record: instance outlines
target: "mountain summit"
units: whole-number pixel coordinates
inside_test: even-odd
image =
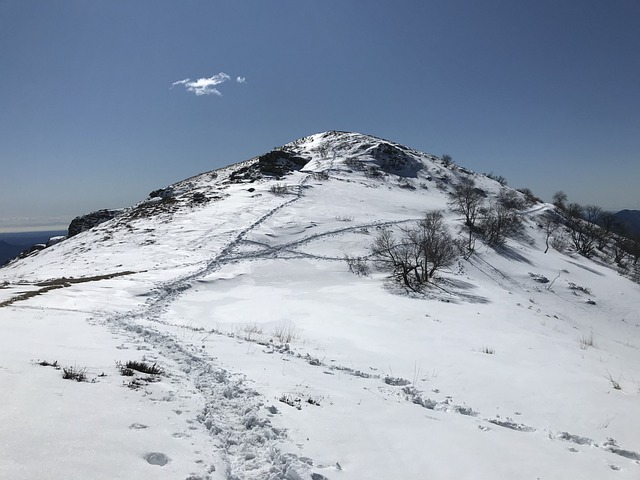
[[[640,472],[640,350],[639,285],[619,274],[608,259],[615,246],[607,244],[586,256],[580,254],[555,207],[442,158],[371,136],[345,132],[325,132],[294,141],[265,154],[155,190],[134,207],[86,217],[68,239],[1,268],[0,398],[2,402],[0,468],[10,478],[352,479],[371,478],[636,478]],[[454,246],[455,258],[445,262],[425,284],[412,281],[420,261],[433,262],[435,243],[426,242],[429,231]],[[472,213],[459,201],[461,194],[476,202]]]

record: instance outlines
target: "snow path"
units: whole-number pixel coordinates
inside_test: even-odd
[[[94,321],[108,324],[118,332],[126,332],[132,340],[152,345],[159,353],[177,363],[205,401],[205,408],[198,418],[217,442],[223,455],[221,459],[227,478],[260,479],[265,478],[272,479],[299,478],[308,473],[309,466],[294,455],[281,452],[281,445],[287,438],[286,432],[273,426],[263,413],[263,402],[258,393],[249,386],[242,375],[238,375],[218,366],[216,360],[203,351],[182,342],[173,335],[162,332],[150,326],[142,326],[141,321],[163,323],[161,318],[168,306],[193,285],[194,281],[211,274],[226,263],[243,258],[231,254],[247,235],[268,219],[301,198],[304,185],[311,175],[307,175],[297,186],[295,197],[284,202],[263,215],[242,231],[217,255],[210,260],[204,268],[196,272],[165,283],[152,292],[152,296],[143,308],[124,314],[118,314],[104,318],[96,317]]]

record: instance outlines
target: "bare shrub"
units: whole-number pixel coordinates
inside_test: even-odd
[[[465,220],[465,225],[470,228],[474,228],[476,220],[484,201],[484,192],[476,187],[475,180],[465,177],[455,186],[453,191],[450,195],[450,205],[453,211],[464,216]]]
[[[286,195],[289,191],[289,190],[287,186],[282,184],[275,184],[277,185],[272,185],[269,190],[269,192],[277,196],[282,196]]]
[[[485,241],[491,246],[495,247],[503,245],[508,237],[514,235],[520,231],[522,227],[522,222],[515,212],[511,209],[506,207],[503,204],[499,203],[491,206],[486,210],[486,214],[481,223],[480,226]]]
[[[498,182],[500,185],[505,186],[507,185],[507,181],[505,177],[501,175],[497,175],[492,172],[485,174],[487,177],[493,180]]]
[[[371,268],[363,257],[351,257],[345,254],[344,258],[348,266],[350,272],[359,276],[369,276],[371,272]]]
[[[371,250],[378,265],[391,270],[394,278],[410,289],[416,290],[433,278],[436,272],[452,264],[458,256],[456,245],[449,233],[444,221],[442,213],[438,211],[426,212],[425,217],[415,227],[404,229],[399,239],[388,229],[382,230],[374,240]]]
[[[63,371],[62,378],[67,379],[74,380],[78,382],[87,382],[87,377],[86,373],[87,369],[86,367],[82,368],[75,366],[71,366],[69,367],[63,367]]]
[[[553,205],[557,207],[559,210],[564,211],[566,207],[567,196],[565,192],[561,191],[557,191],[553,196],[552,201]]]
[[[155,375],[160,375],[164,373],[164,370],[155,363],[154,364],[150,364],[143,361],[127,361],[124,365],[118,364],[122,374],[127,375],[121,371],[125,370],[130,370],[135,371],[146,374]]]
[[[253,324],[248,324],[244,326],[241,330],[241,337],[248,341],[253,341],[257,337],[262,336],[264,332],[262,327],[255,323],[251,323]]]
[[[273,335],[278,341],[282,343],[287,344],[299,339],[300,335],[296,327],[288,322],[285,323],[274,328]]]
[[[530,189],[525,187],[526,188],[518,188],[517,191],[523,194],[527,203],[527,204],[532,205],[536,203],[540,203],[543,201],[533,193]]]
[[[614,379],[608,370],[607,371],[607,377],[612,387],[617,390],[622,390],[621,383],[620,385],[619,379],[617,380]]]
[[[598,206],[590,205],[584,207],[576,203],[571,203],[565,208],[565,213],[567,224],[570,230],[571,239],[577,251],[588,259],[593,253],[600,228],[597,224],[603,211]]]
[[[582,350],[586,350],[590,347],[595,348],[596,346],[593,335],[593,331],[591,331],[589,335],[583,335],[578,341],[579,345]]]
[[[562,253],[563,252],[567,249],[568,243],[564,235],[557,235],[552,237],[550,243],[552,248],[557,251]]]

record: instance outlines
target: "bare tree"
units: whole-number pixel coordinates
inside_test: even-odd
[[[494,247],[504,245],[508,237],[518,232],[521,228],[522,222],[513,209],[508,208],[503,204],[498,202],[497,204],[493,204],[487,209],[484,217],[481,222],[480,228],[487,243]]]
[[[619,224],[615,216],[610,212],[606,212],[602,211],[599,216],[598,223],[601,228],[598,237],[598,249],[602,250],[606,245],[612,237],[613,233],[617,231],[620,232],[622,227]]]
[[[371,248],[372,254],[379,266],[390,268],[394,277],[408,287],[413,289],[410,275],[416,269],[415,258],[415,252],[412,252],[409,244],[397,242],[395,236],[391,230],[387,229],[383,229],[375,238]]]
[[[637,265],[640,258],[640,235],[637,234],[628,236],[628,242],[625,242],[625,247],[630,256],[633,258],[633,265]]]
[[[553,202],[552,202],[559,210],[564,211],[566,207],[567,196],[566,193],[560,190],[555,193],[552,198]]]
[[[390,267],[395,278],[403,284],[413,290],[418,290],[435,276],[436,272],[452,264],[457,257],[455,244],[445,224],[442,213],[438,211],[427,212],[424,217],[415,227],[404,229],[401,236],[397,239],[390,230],[382,230],[374,240],[371,250],[379,265]]]
[[[541,199],[536,196],[531,190],[531,189],[525,187],[523,188],[518,188],[517,191],[518,191],[524,195],[525,199],[526,202],[530,205],[532,205],[536,203],[541,202]]]
[[[451,194],[450,205],[454,212],[461,214],[465,217],[465,225],[473,230],[479,212],[484,202],[484,192],[477,187],[473,179],[464,177],[455,187]]]
[[[631,249],[630,246],[631,240],[630,240],[623,236],[614,236],[614,239],[612,243],[612,249],[614,257],[614,261],[618,266],[623,266],[625,262],[625,258],[628,256]]]
[[[452,158],[451,156],[447,154],[443,154],[441,158],[443,165],[448,168],[452,163]]]
[[[514,190],[506,188],[502,188],[499,193],[497,200],[499,204],[508,210],[521,210],[525,208],[525,202],[518,192]]]
[[[544,218],[542,223],[542,227],[545,233],[545,248],[544,253],[548,252],[550,245],[550,239],[552,235],[556,232],[560,224],[560,218],[556,214],[552,212],[548,212]]]
[[[422,281],[427,282],[432,278],[437,271],[452,264],[457,257],[457,255],[454,242],[445,224],[442,212],[438,211],[426,212],[424,219],[420,221],[412,236],[412,240],[419,246],[421,253],[421,267]]]
[[[598,234],[599,228],[597,224],[598,219],[601,213],[601,209],[597,206],[591,205],[584,207],[576,203],[571,203],[566,208],[564,212],[566,217],[568,227],[570,228],[572,241],[577,251],[586,257],[590,257],[593,253]]]

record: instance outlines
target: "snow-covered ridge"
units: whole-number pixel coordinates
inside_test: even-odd
[[[566,231],[555,231],[557,248],[544,253],[547,237],[540,224],[552,206],[536,202],[520,210],[524,231],[497,250],[478,241],[475,253],[442,272],[439,284],[417,296],[389,283],[383,270],[361,277],[351,274],[345,256],[367,259],[373,239],[384,227],[399,232],[432,210],[441,210],[452,236],[462,230],[461,216],[450,210],[451,189],[470,178],[489,203],[508,188],[489,178],[387,140],[349,132],[325,132],[292,142],[257,157],[156,190],[145,201],[84,232],[0,269],[0,425],[0,471],[9,478],[350,479],[375,478],[540,478],[633,479],[640,473],[640,345],[639,286],[622,277],[600,257],[588,260],[561,243]],[[132,359],[158,365],[163,373],[150,379],[138,373],[124,378],[118,366]],[[52,363],[84,369],[91,383],[70,383]]]

